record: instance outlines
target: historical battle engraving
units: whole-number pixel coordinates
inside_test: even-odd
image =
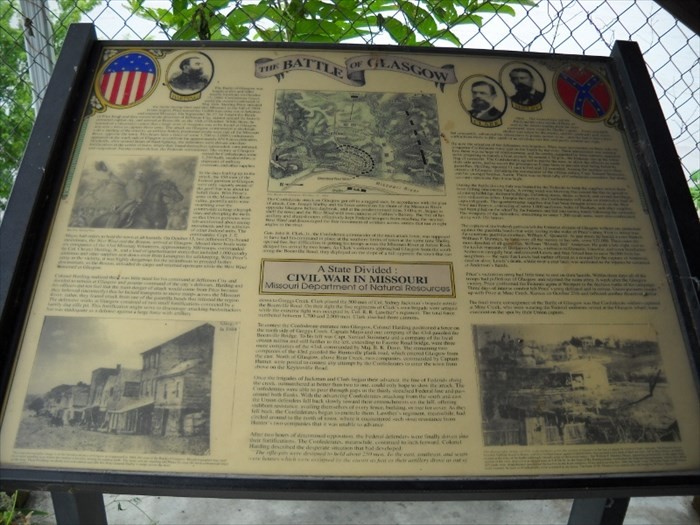
[[[97,158],[87,163],[82,173],[70,221],[70,227],[171,230],[183,230],[187,228],[194,179],[197,163],[197,156],[160,157],[150,156]]]
[[[475,327],[474,334],[478,357],[484,442],[485,446],[504,445],[552,445],[630,443],[669,441],[680,441],[680,435],[657,342],[648,326],[496,325]]]

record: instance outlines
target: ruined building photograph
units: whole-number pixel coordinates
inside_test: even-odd
[[[681,437],[670,396],[658,345],[650,328],[646,326],[576,325],[486,325],[474,328],[480,383],[483,437],[485,446],[508,445],[564,445],[679,441]]]

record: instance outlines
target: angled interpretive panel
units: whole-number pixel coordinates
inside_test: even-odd
[[[575,492],[598,478],[598,486],[644,487],[663,477],[657,488],[682,485],[700,468],[700,419],[694,355],[698,347],[693,297],[681,283],[688,270],[681,237],[673,237],[650,166],[640,148],[645,132],[630,114],[631,99],[618,63],[609,58],[388,48],[93,42],[75,115],[70,157],[52,171],[54,207],[43,210],[46,234],[33,249],[37,272],[20,281],[27,306],[14,311],[10,385],[6,391],[0,441],[3,468],[19,479],[31,472],[66,472],[83,484],[110,487],[102,472],[164,489],[171,478],[205,478],[212,492],[243,479],[281,490],[281,485],[321,490],[321,478],[340,490],[365,481],[379,491],[412,490],[417,482],[452,495],[483,487],[493,490],[532,490],[528,482]]]

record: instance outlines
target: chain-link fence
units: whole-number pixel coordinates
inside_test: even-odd
[[[298,40],[337,41],[340,37],[351,43],[387,44],[396,43],[519,51],[549,52],[608,56],[615,40],[635,40],[640,45],[696,204],[700,206],[700,37],[652,0],[617,0],[495,1],[484,8],[484,0],[449,2],[441,0],[413,0],[404,2],[339,0],[273,0],[260,2],[245,0],[207,0],[200,3],[184,0],[111,0],[0,0],[0,39],[3,45],[0,60],[0,117],[6,117],[0,132],[0,200],[16,171],[56,53],[69,23],[79,21],[94,23],[100,39],[174,39],[223,38],[242,40],[287,40],[293,32]],[[140,16],[133,13],[132,8],[140,8]],[[480,4],[481,10],[466,11]],[[391,12],[391,5],[401,7]]]

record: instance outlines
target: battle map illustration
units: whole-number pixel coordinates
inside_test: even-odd
[[[276,99],[270,165],[269,190],[282,191],[360,194],[368,193],[430,195],[444,193],[444,176],[436,100],[433,95],[421,94],[301,91],[279,90]]]

